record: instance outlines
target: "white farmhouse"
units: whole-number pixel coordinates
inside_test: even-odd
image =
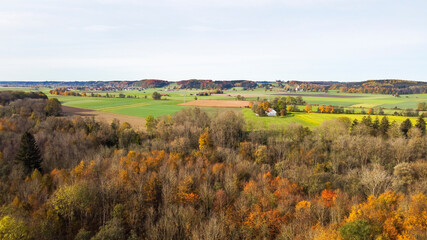
[[[276,116],[277,116],[277,112],[273,109],[272,108],[268,108],[266,112],[267,116],[271,117]]]

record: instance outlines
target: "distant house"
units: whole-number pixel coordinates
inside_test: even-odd
[[[268,108],[266,111],[267,116],[271,117],[276,116],[277,116],[277,112],[273,109],[272,108]]]

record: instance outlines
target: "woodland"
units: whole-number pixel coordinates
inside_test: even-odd
[[[348,117],[325,121],[318,127],[310,129],[294,123],[274,130],[246,130],[244,116],[233,111],[225,111],[212,116],[197,108],[184,109],[174,115],[160,118],[147,117],[145,130],[136,130],[126,122],[100,122],[92,118],[61,116],[61,103],[54,98],[49,99],[38,96],[14,97],[2,102],[0,109],[0,239],[199,239],[333,239],[356,240],[368,239],[387,240],[427,239],[427,138],[424,118],[420,116],[414,126],[409,120],[399,124],[389,121],[384,117],[375,122],[368,118],[360,122],[352,122]]]

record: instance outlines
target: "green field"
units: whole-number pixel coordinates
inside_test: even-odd
[[[87,97],[79,97],[48,95],[50,97],[57,97],[64,105],[69,106],[108,111],[138,116],[146,116],[148,111],[152,111],[154,115],[158,116],[165,115],[178,111],[184,107],[176,106],[176,105],[185,101],[190,101],[194,100],[194,95],[201,90],[182,90],[170,92],[158,91],[162,89],[149,89],[144,92],[138,91],[127,91],[112,93],[117,96],[121,93],[138,97],[139,98],[109,98]],[[356,112],[361,111],[358,109],[376,107],[381,107],[391,109],[395,108],[402,109],[410,108],[415,109],[418,102],[427,102],[427,94],[407,95],[399,97],[394,97],[389,95],[363,94],[311,93],[299,93],[307,103],[311,104],[343,106],[356,109]],[[284,96],[279,94],[285,94],[278,91],[265,91],[261,89],[256,89],[253,91],[244,91],[237,89],[236,91],[230,90],[221,95],[211,96],[198,96],[197,99],[214,100],[234,100],[236,94],[249,95],[246,100],[267,99]],[[170,95],[167,100],[155,101],[151,98],[151,94],[155,91]],[[120,111],[120,106],[127,106]],[[105,95],[105,92],[101,92],[100,95]],[[48,89],[43,92],[47,93]],[[257,97],[252,95],[259,95]]]
[[[398,98],[390,95],[376,94],[362,94],[340,93],[332,90],[328,93],[306,92],[290,93],[302,96],[307,103],[312,104],[320,104],[340,106],[356,108],[362,108],[380,107],[392,109],[393,108],[405,109],[410,108],[415,109],[418,102],[427,102],[427,94],[402,95]],[[194,95],[204,90],[178,90],[167,92],[163,89],[149,89],[142,91],[124,91],[111,93],[117,97],[120,93],[139,97],[139,99],[124,99],[116,98],[112,99],[83,97],[72,97],[52,95],[48,94],[49,89],[39,89],[51,97],[56,97],[62,101],[64,105],[69,106],[80,107],[92,109],[97,109],[108,108],[103,111],[110,111],[107,106],[121,106],[141,103],[145,103],[152,106],[151,94],[155,91],[165,94],[170,94],[169,101],[166,103],[155,102],[155,104],[174,106],[179,103],[186,101],[194,100]],[[262,88],[258,88],[253,90],[245,90],[237,87],[226,91],[221,96],[198,96],[198,99],[227,100],[234,100],[236,94],[247,95],[246,100],[266,99],[270,99],[283,96],[289,94],[278,88],[266,91]],[[132,113],[135,111],[143,112],[149,109],[153,112],[153,108],[138,108],[136,105],[135,108],[124,112]],[[35,90],[30,88],[8,88],[0,87],[0,91],[7,90]],[[102,95],[106,95],[106,92],[94,92]],[[144,112],[132,115],[138,115],[145,116]],[[177,109],[171,108],[170,111],[173,112]],[[159,114],[165,111],[159,109]],[[143,98],[147,95],[147,99]]]
[[[115,92],[108,92],[110,95],[114,95],[114,98],[99,97],[84,97],[52,95],[48,93],[50,89],[39,89],[51,97],[58,98],[64,106],[68,106],[95,110],[142,117],[150,115],[157,117],[173,114],[188,106],[178,106],[178,104],[195,100],[195,94],[204,91],[195,89],[191,90],[180,90],[168,91],[165,88],[161,89],[148,89],[141,91],[136,90]],[[313,105],[319,104],[343,106],[347,109],[353,109],[358,113],[363,109],[383,107],[386,114],[391,114],[398,109],[416,108],[418,102],[427,102],[427,94],[403,95],[399,97],[395,97],[390,95],[370,94],[357,94],[339,93],[335,90],[328,93],[315,93],[311,92],[305,93],[290,93],[294,95],[301,96],[306,102]],[[302,124],[303,126],[312,127],[320,125],[324,120],[342,117],[347,117],[353,120],[354,118],[361,119],[362,115],[302,113],[293,113],[286,117],[265,117],[263,118],[257,117],[250,109],[230,109],[236,111],[242,111],[249,125],[255,128],[269,128],[278,125],[284,125],[294,122]],[[196,96],[200,100],[236,100],[235,94],[246,95],[246,100],[269,99],[285,96],[285,92],[278,88],[267,90],[260,88],[245,91],[241,88],[235,88],[224,92],[224,94],[212,96]],[[228,108],[220,108],[204,107],[203,109],[212,115],[222,111],[231,110]],[[160,100],[153,100],[151,96],[154,91],[170,95]],[[402,122],[406,117],[387,116],[392,121]],[[0,91],[9,90],[35,90],[30,88],[7,88],[1,87]],[[117,98],[120,93],[131,96],[136,98]],[[105,96],[107,92],[98,92],[94,91],[93,93]],[[318,108],[314,105],[313,110],[314,111]]]
[[[292,113],[285,117],[258,117],[252,110],[248,109],[243,109],[242,111],[244,115],[249,129],[269,129],[284,126],[290,123],[298,123],[306,127],[312,128],[320,125],[323,121],[328,120],[344,117],[348,118],[352,121],[355,119],[361,120],[366,115],[352,114],[340,114],[304,113],[300,112],[296,113]],[[397,121],[395,122],[400,123],[407,119],[409,117],[398,116],[387,116],[390,122]],[[413,124],[417,123],[416,122],[417,117],[410,117]],[[370,116],[374,120],[376,116]],[[380,120],[384,116],[378,116]]]
[[[52,95],[48,93],[48,90],[44,90],[48,97],[54,97],[59,99],[64,106],[68,106],[95,110],[142,117],[152,115],[156,117],[169,115],[177,112],[185,108],[189,108],[186,106],[178,106],[178,104],[186,102],[193,101],[196,93],[200,92],[200,90],[193,90],[169,92],[161,91],[161,89],[149,89],[144,91],[125,91],[110,93],[116,96],[115,98],[95,97],[82,97],[68,96]],[[196,97],[200,99],[225,100],[230,98],[225,95],[223,96],[210,96]],[[162,97],[162,100],[153,100],[151,96],[154,91],[158,91],[159,93],[171,95],[167,97]],[[116,97],[121,93],[128,95],[135,96],[138,98],[120,98]],[[216,109],[207,108],[208,112],[216,112]],[[105,92],[98,92],[103,96],[107,93]]]
[[[152,92],[160,90],[149,89],[144,92],[136,91],[128,91],[113,93],[117,95],[120,93],[127,95],[135,95],[140,98],[109,98],[87,97],[49,96],[50,97],[56,97],[66,106],[70,106],[97,110],[135,116],[145,117],[151,115],[156,117],[174,114],[187,106],[178,106],[181,102],[194,100],[194,95],[201,90],[184,90],[169,92],[161,91],[170,95],[166,100],[153,100],[151,97]],[[363,108],[376,107],[394,108],[396,106],[399,108],[415,108],[417,103],[423,101],[427,102],[427,94],[403,96],[399,98],[387,95],[359,94],[344,94],[330,93],[323,96],[303,96],[304,100],[311,104],[321,104],[345,106],[348,108],[355,108],[355,112],[360,112]],[[351,119],[362,119],[363,115],[345,114],[293,113],[286,117],[258,117],[249,109],[211,108],[201,108],[212,115],[222,111],[232,110],[235,111],[242,111],[249,128],[269,128],[285,125],[294,122],[310,128],[320,125],[325,120],[341,117],[347,117]],[[219,96],[198,96],[197,99],[226,100],[231,100],[235,99],[234,95],[238,94],[263,95],[259,98],[271,99],[278,96],[278,92],[267,92],[262,89],[257,89],[253,91],[243,91],[237,88],[236,91],[230,90]],[[400,123],[406,119],[406,117],[392,116],[387,116],[391,121],[395,120]],[[388,114],[392,114],[396,110],[390,109],[383,110]],[[256,100],[258,97],[251,96],[246,99],[252,100]],[[350,96],[352,97],[338,98],[337,96]],[[320,95],[317,93],[311,93],[311,95]],[[412,118],[413,124],[416,118]],[[314,111],[318,107],[313,107]],[[233,97],[228,96],[230,93]]]
[[[130,98],[110,98],[88,97],[59,96],[58,96],[47,95],[50,97],[55,97],[59,99],[64,106],[68,106],[116,113],[135,116],[144,117],[151,115],[155,116],[155,117],[168,115],[179,111],[186,107],[176,105],[184,101],[171,99],[169,100],[162,100],[156,101],[150,98],[145,99],[145,98],[138,99]]]

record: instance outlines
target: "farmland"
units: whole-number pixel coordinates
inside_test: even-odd
[[[178,105],[184,106],[188,106],[207,107],[219,107],[240,108],[249,107],[249,102],[247,101],[239,101],[219,100],[196,100],[189,102],[180,104]]]
[[[69,106],[119,114],[142,117],[150,115],[157,117],[165,116],[173,114],[185,108],[192,107],[190,102],[194,101],[196,92],[197,94],[201,90],[180,90],[166,93],[170,96],[163,98],[166,100],[153,100],[150,95],[155,91],[164,92],[165,89],[148,89],[144,92],[136,91],[131,91],[115,92],[116,95],[121,93],[138,97],[136,98],[114,98],[59,96],[47,95],[50,97],[57,97],[65,106]],[[352,109],[357,113],[372,107],[384,107],[385,114],[392,114],[396,109],[416,108],[418,102],[427,102],[427,94],[409,95],[398,97],[376,94],[345,94],[334,92],[329,93],[303,93],[292,94],[297,96],[301,95],[307,103],[315,105],[319,104],[343,106]],[[347,117],[352,120],[356,118],[360,120],[364,116],[362,115],[300,113],[294,113],[284,118],[259,118],[250,109],[237,109],[232,111],[242,111],[249,125],[256,128],[268,128],[277,125],[288,124],[292,122],[296,122],[308,127],[314,127],[320,125],[322,121],[340,117]],[[264,99],[270,99],[283,96],[278,90],[268,91],[261,89],[247,91],[237,88],[234,90],[225,91],[224,94],[217,94],[209,96],[197,96],[198,102],[202,102],[205,100],[222,100],[235,101],[237,95],[244,96],[246,101],[256,101],[257,98]],[[197,104],[204,110],[212,114],[223,111],[229,110],[232,108],[223,108],[223,101],[219,101],[216,109],[215,105]],[[391,121],[402,122],[406,117],[389,116]],[[313,106],[313,111],[317,110],[317,106]],[[411,120],[415,123],[415,117]],[[99,94],[106,94],[104,91]]]
[[[308,92],[286,93],[282,90],[278,88],[267,90],[263,88],[258,88],[250,90],[244,90],[241,88],[237,87],[226,91],[222,94],[213,94],[209,96],[196,96],[199,92],[204,91],[199,89],[185,90],[178,89],[173,91],[166,88],[124,91],[111,92],[101,91],[92,92],[101,96],[106,96],[107,93],[116,97],[115,98],[99,97],[66,96],[49,94],[49,89],[45,88],[39,89],[51,97],[58,98],[63,105],[71,107],[94,110],[99,114],[103,112],[108,113],[145,118],[149,115],[156,117],[171,115],[183,109],[196,106],[200,107],[205,111],[212,115],[224,111],[230,110],[242,112],[250,127],[259,128],[268,128],[278,125],[285,125],[293,122],[302,124],[303,126],[312,127],[320,125],[322,121],[340,117],[347,117],[352,120],[356,118],[360,120],[364,116],[357,114],[324,114],[295,112],[286,117],[268,118],[259,118],[250,109],[229,108],[232,107],[241,107],[246,106],[248,102],[240,101],[236,101],[236,97],[239,95],[244,97],[246,101],[255,101],[258,99],[264,99],[271,100],[277,97],[289,96],[302,96],[307,103],[313,105],[313,111],[317,111],[317,105],[327,105],[342,106],[346,109],[351,109],[360,114],[362,110],[366,111],[370,108],[376,108],[383,107],[386,114],[392,114],[396,111],[409,108],[415,109],[418,102],[427,102],[427,94],[421,94],[403,95],[399,97],[388,95],[379,94],[341,93],[332,90],[327,93],[316,93]],[[154,91],[167,95],[160,100],[153,100],[151,96]],[[401,122],[407,117],[389,116],[391,121]],[[0,90],[17,90],[21,88],[0,88]],[[120,98],[116,96],[122,94],[133,97]],[[304,106],[299,106],[301,111]],[[22,90],[31,90],[30,88],[24,89]],[[415,118],[411,119],[414,123]]]
[[[363,117],[369,115],[351,114],[333,114],[311,113],[301,113],[303,112],[292,113],[285,117],[258,117],[249,109],[242,110],[244,115],[249,129],[273,129],[278,127],[287,125],[291,123],[297,123],[310,128],[318,126],[324,121],[339,118],[347,118],[351,121],[355,119],[361,121]],[[396,123],[400,123],[409,117],[397,116],[387,116],[390,122],[396,121]],[[417,118],[413,117],[410,117],[412,123],[415,124]],[[380,120],[383,116],[379,116]]]
[[[130,124],[133,128],[138,129],[143,129],[145,124],[145,119],[140,117],[133,116],[121,114],[106,112],[99,111],[87,109],[71,107],[67,106],[62,106],[62,109],[65,116],[72,116],[89,117],[93,117],[98,121],[113,122],[114,119],[119,119],[121,123],[126,122]]]

